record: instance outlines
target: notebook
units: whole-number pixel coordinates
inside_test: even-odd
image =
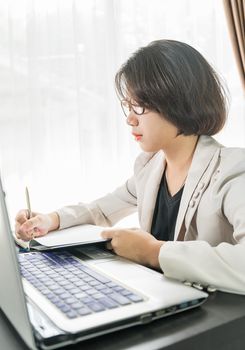
[[[90,246],[62,249],[44,252],[37,252],[19,253],[11,233],[9,221],[2,184],[0,179],[0,273],[1,285],[0,292],[1,308],[29,348],[53,349],[124,328],[146,323],[162,317],[166,317],[201,305],[208,298],[206,293],[187,286],[179,282],[165,278],[161,273],[116,256],[102,247]]]
[[[86,224],[72,227],[60,230],[56,230],[51,232],[47,235],[33,239],[30,241],[24,241],[16,237],[14,233],[14,238],[17,244],[22,247],[28,250],[35,250],[39,251],[57,248],[71,247],[71,246],[92,244],[107,241],[106,239],[102,238],[101,233],[106,227],[95,226],[95,225]]]

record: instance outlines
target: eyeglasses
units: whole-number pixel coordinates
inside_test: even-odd
[[[141,106],[137,105],[135,105],[131,103],[127,100],[121,100],[121,106],[124,113],[125,117],[128,117],[131,110],[137,115],[143,115],[145,112],[145,108]]]

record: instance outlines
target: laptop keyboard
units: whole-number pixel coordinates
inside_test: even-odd
[[[43,294],[53,304],[69,318],[75,318],[111,309],[122,307],[131,304],[143,301],[141,296],[127,289],[123,286],[109,279],[76,259],[68,252],[48,252],[44,253],[37,253],[19,254],[19,260],[22,277],[23,277]]]

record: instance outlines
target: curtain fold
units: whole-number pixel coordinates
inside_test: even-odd
[[[245,91],[245,0],[223,0],[224,7],[226,15],[229,31],[237,63],[238,69],[242,82],[244,93]]]

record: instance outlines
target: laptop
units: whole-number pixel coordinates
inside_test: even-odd
[[[20,253],[16,246],[11,232],[2,183],[0,179],[0,278],[1,282],[0,295],[1,308],[29,348],[53,349],[128,327],[145,323],[199,306],[207,299],[208,293],[187,286],[180,282],[168,279],[161,273],[119,257],[102,247],[94,245],[69,249],[61,249],[52,251]]]

